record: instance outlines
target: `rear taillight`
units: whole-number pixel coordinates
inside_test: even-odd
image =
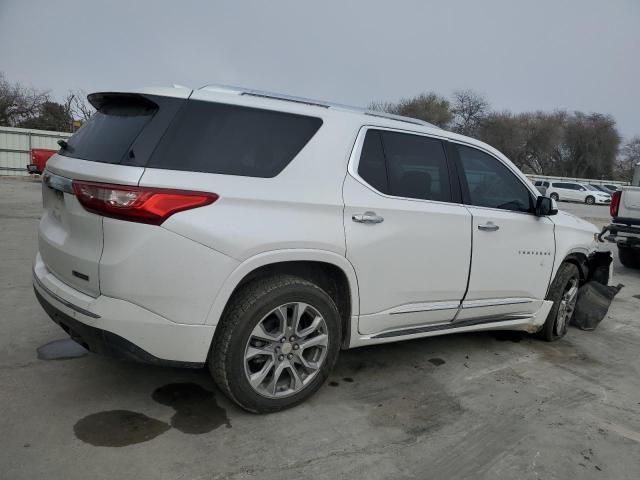
[[[614,218],[618,216],[619,206],[622,192],[619,190],[613,192],[611,196],[610,211],[610,215]]]
[[[172,215],[178,212],[199,207],[213,203],[218,199],[218,195],[213,193],[144,187],[127,186],[93,182],[73,181],[73,189],[79,201],[86,210],[105,216],[135,222],[159,225]]]

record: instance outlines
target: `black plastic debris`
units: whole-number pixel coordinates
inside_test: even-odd
[[[605,317],[613,299],[623,287],[623,285],[611,286],[604,285],[596,281],[589,281],[579,288],[575,311],[570,323],[580,329],[588,331],[594,330]]]

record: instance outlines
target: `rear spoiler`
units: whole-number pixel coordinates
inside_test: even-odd
[[[158,105],[143,94],[135,93],[109,92],[97,92],[88,95],[87,99],[92,106],[98,111],[107,112],[113,108],[123,112],[128,111],[133,111],[140,112],[140,110],[148,113],[158,109]]]

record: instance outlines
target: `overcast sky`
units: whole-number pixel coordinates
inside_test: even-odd
[[[178,83],[195,88],[210,83],[230,84],[362,106],[373,100],[395,100],[429,90],[448,96],[454,89],[471,88],[485,95],[495,110],[509,109],[514,111],[566,109],[613,114],[624,137],[640,134],[640,0],[570,0],[339,1],[194,1],[0,0],[0,69],[9,80],[52,91],[60,99],[68,89],[107,90]]]

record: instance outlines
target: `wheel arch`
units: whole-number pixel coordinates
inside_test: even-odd
[[[557,262],[553,269],[545,297],[546,298],[548,297],[551,287],[558,274],[561,264],[568,263],[574,264],[577,268],[580,276],[580,284],[587,280],[588,270],[587,264],[588,258],[588,253],[582,249],[574,249],[566,254],[561,261]]]
[[[222,316],[226,306],[238,288],[247,282],[265,275],[288,273],[304,278],[317,284],[333,297],[341,314],[343,336],[342,345],[345,349],[349,344],[351,333],[352,317],[359,315],[359,299],[357,279],[354,268],[345,257],[333,252],[318,250],[304,249],[300,250],[281,250],[259,254],[244,261],[230,274],[214,301],[206,320],[207,325],[217,325]]]
[[[580,281],[583,282],[587,279],[588,275],[588,268],[587,264],[588,256],[583,252],[579,251],[575,251],[568,254],[562,261],[559,265],[563,263],[571,263],[575,265],[578,269],[580,276]],[[556,272],[557,275],[557,269]]]

